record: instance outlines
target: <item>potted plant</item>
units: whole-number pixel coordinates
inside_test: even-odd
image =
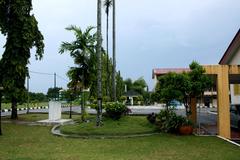
[[[191,135],[193,132],[193,125],[192,121],[188,120],[190,119],[184,118],[181,125],[180,125],[179,129],[179,133],[182,135]]]

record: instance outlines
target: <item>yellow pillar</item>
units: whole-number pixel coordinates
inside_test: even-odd
[[[228,66],[222,66],[218,68],[217,83],[217,92],[218,110],[218,134],[223,137],[226,138],[230,139],[231,138],[230,133],[230,111],[229,106],[230,108],[229,95],[229,79]]]
[[[196,124],[197,120],[197,115],[196,102],[196,98],[191,98],[191,102],[190,106],[191,110],[191,115],[189,117],[191,121],[195,124]]]

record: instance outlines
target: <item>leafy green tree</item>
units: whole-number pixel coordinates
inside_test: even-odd
[[[127,92],[129,90],[132,90],[133,83],[131,78],[126,78],[128,79],[124,80],[124,82],[127,88]]]
[[[132,89],[136,91],[140,94],[143,95],[147,86],[146,81],[142,78],[144,77],[140,77],[140,78],[133,82]]]
[[[123,79],[121,76],[121,74],[119,70],[116,76],[116,89],[117,93],[116,91],[117,99],[120,101],[122,95],[123,95],[125,87]]]
[[[69,104],[70,102],[70,107],[69,118],[72,118],[72,102],[76,97],[75,91],[74,90],[70,88],[71,89],[69,89],[62,91],[61,95],[62,93],[62,100],[64,100],[68,102]]]
[[[190,105],[192,98],[196,98],[204,95],[204,91],[208,90],[212,87],[213,83],[211,79],[205,74],[205,69],[200,65],[197,62],[193,61],[189,66],[189,67],[191,70],[188,74],[188,75],[190,82],[190,89],[186,88],[186,90],[184,87],[182,91],[184,96],[184,101],[183,101],[186,108],[187,114],[189,115],[191,114]]]
[[[54,100],[59,99],[59,91],[63,88],[57,87],[53,88],[49,88],[47,92],[47,98],[51,100]]]
[[[71,67],[67,74],[70,79],[70,83],[68,84],[69,88],[71,88],[75,91],[75,95],[78,90],[79,90],[82,95],[81,97],[83,97],[83,89],[86,89],[94,85],[95,80],[96,76],[94,75],[96,66],[96,62],[95,59],[96,55],[95,51],[96,45],[96,34],[91,34],[91,31],[95,28],[93,27],[88,27],[84,32],[79,28],[75,26],[71,26],[65,29],[72,31],[74,32],[76,39],[76,40],[70,43],[68,42],[64,42],[61,44],[60,51],[59,51],[61,54],[65,52],[70,52],[70,56],[73,57],[76,67]],[[85,112],[84,101],[82,100],[81,110],[82,114],[82,121],[85,121]]]
[[[36,48],[36,59],[41,59],[43,55],[44,49],[43,37],[41,33],[38,29],[38,24],[33,14],[31,14],[32,6],[32,0],[0,0],[0,30],[7,38],[5,46],[5,50],[2,57],[1,62],[1,67],[4,72],[3,80],[4,92],[11,98],[12,104],[12,113],[11,118],[16,120],[17,116],[17,102],[23,97],[25,89],[24,85],[26,76],[28,76],[28,70],[27,65],[29,62],[30,54],[30,50],[34,45]]]
[[[163,76],[159,77],[159,81],[154,95],[156,99],[159,99],[166,104],[168,108],[170,102],[173,100],[177,100],[183,102],[184,105],[186,109],[186,114],[189,115],[191,114],[190,105],[192,98],[196,98],[200,96],[203,96],[204,92],[205,91],[211,88],[212,84],[211,80],[208,76],[204,74],[205,72],[204,68],[196,62],[191,62],[190,67],[191,71],[187,73],[183,73],[179,74],[175,73],[169,73]]]
[[[45,102],[49,101],[48,100],[47,96],[43,93],[37,93],[29,92],[29,97],[30,101]]]
[[[103,97],[109,97],[106,99],[110,99],[112,97],[112,93],[110,92],[109,91],[109,87],[110,89],[112,85],[111,84],[111,80],[110,82],[111,77],[110,77],[108,72],[107,70],[111,71],[112,69],[112,63],[110,59],[109,58],[107,53],[102,53],[102,81],[106,83],[104,83],[103,82],[102,87],[103,93],[102,91]]]
[[[185,80],[182,74],[173,73],[169,73],[165,75],[160,77],[158,80],[159,81],[159,85],[157,85],[156,91],[158,96],[159,96],[160,101],[166,104],[166,107],[168,111],[168,109],[172,100],[177,100],[181,101],[183,99],[183,95],[180,89],[181,85],[183,84]]]
[[[137,80],[133,81],[129,78],[124,81],[125,85],[127,86],[127,90],[133,90],[142,95],[144,94],[147,87],[147,84],[143,77],[138,78]]]

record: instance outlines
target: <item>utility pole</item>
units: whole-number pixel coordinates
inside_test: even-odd
[[[56,88],[56,73],[54,73],[54,88]]]
[[[54,91],[56,88],[56,73],[54,73]],[[56,102],[57,94],[58,93],[55,93],[54,95],[54,99]]]

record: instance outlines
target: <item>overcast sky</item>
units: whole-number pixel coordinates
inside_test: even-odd
[[[117,32],[117,69],[120,70],[124,79],[129,77],[135,80],[136,79],[143,76],[151,90],[154,83],[152,78],[152,68],[181,67],[187,67],[194,59],[201,64],[217,64],[231,41],[238,30],[240,25],[240,0],[116,0]],[[65,88],[67,83],[66,73],[73,64],[73,60],[67,53],[62,55],[58,53],[61,42],[74,40],[73,33],[65,30],[66,27],[72,24],[80,27],[84,29],[88,26],[96,26],[96,9],[97,0],[33,0],[33,11],[39,23],[39,27],[45,39],[45,53],[42,61],[35,61],[33,53],[29,67],[31,71],[49,73],[53,74],[55,71],[60,77],[57,78],[57,86]],[[53,75],[43,75],[30,72],[30,90],[34,92],[46,92],[49,87],[53,87]],[[5,38],[0,34],[0,53],[3,53],[4,49]],[[103,37],[105,41],[105,21],[106,17],[103,9]],[[103,46],[106,46],[104,41]]]

